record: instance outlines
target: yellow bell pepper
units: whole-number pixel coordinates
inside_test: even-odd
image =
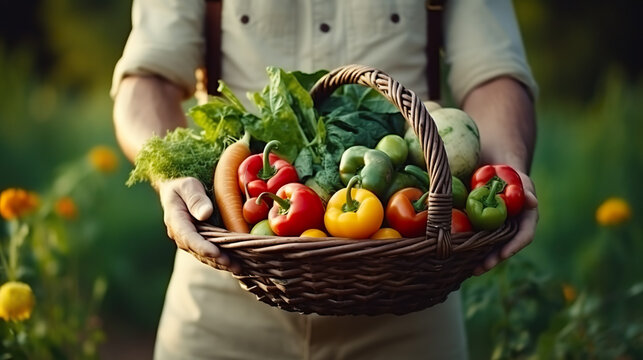
[[[349,182],[347,188],[339,190],[332,196],[328,202],[324,218],[325,227],[332,236],[359,239],[367,239],[380,228],[383,220],[384,214],[383,206],[375,194],[365,189],[355,189],[354,186],[359,180],[359,176],[354,176]]]

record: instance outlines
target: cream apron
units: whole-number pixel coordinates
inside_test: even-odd
[[[373,316],[333,316],[303,315],[274,308],[255,299],[254,295],[244,291],[228,273],[210,268],[183,251],[179,250],[176,256],[175,267],[169,286],[156,341],[155,360],[205,359],[321,359],[371,360],[382,359],[445,359],[454,360],[467,358],[467,347],[464,330],[460,297],[458,292],[452,293],[446,302],[422,311],[402,316],[391,315]]]

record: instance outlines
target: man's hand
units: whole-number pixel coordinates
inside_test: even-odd
[[[217,263],[233,272],[239,272],[239,265],[231,263],[228,256],[222,253],[219,248],[199,235],[194,224],[194,220],[205,221],[213,214],[213,205],[206,193],[202,184],[198,179],[185,177],[156,183],[164,213],[164,219],[168,235],[180,249],[189,250],[203,257],[215,258]]]
[[[495,266],[502,261],[512,256],[532,242],[539,216],[538,211],[538,202],[535,193],[535,188],[532,180],[527,175],[522,172],[518,171],[522,181],[525,193],[525,205],[520,215],[519,226],[519,230],[515,237],[506,244],[500,250],[493,253],[485,259],[483,265],[474,270],[474,275],[481,275]]]
[[[531,164],[536,135],[536,129],[533,102],[524,87],[517,81],[507,77],[500,77],[480,85],[469,93],[463,102],[463,108],[476,122],[480,131],[481,143],[481,164],[505,164],[511,166],[520,174],[525,192],[525,206],[520,216],[518,234],[498,251],[493,253],[486,258],[481,266],[474,270],[474,274],[479,275],[489,270],[505,259],[509,258],[533,241],[538,217],[537,201],[534,184],[527,174]]]

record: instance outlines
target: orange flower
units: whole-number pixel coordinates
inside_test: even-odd
[[[29,192],[23,189],[17,188],[7,188],[0,195],[0,215],[7,220],[18,218],[23,216],[31,212],[36,209],[39,203],[39,199],[37,194],[33,192]]]
[[[566,283],[562,283],[562,290],[563,296],[565,300],[567,303],[571,303],[576,299],[577,295],[576,289],[572,286]]]
[[[66,196],[61,198],[56,201],[55,206],[55,212],[61,217],[66,219],[71,220],[76,218],[78,214],[77,208],[75,203],[71,197]]]
[[[102,172],[107,173],[114,172],[118,165],[118,160],[116,154],[110,147],[99,145],[92,148],[88,154],[89,160],[93,167]]]
[[[613,226],[621,224],[630,219],[631,215],[631,210],[629,205],[623,198],[611,197],[606,200],[597,208],[595,216],[598,224],[604,226]]]
[[[35,304],[35,297],[32,290],[28,284],[16,281],[10,281],[0,286],[0,318],[1,318],[7,321],[21,321],[29,318]]]

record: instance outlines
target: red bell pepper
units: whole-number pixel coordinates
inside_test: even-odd
[[[427,201],[428,192],[424,193],[419,189],[410,187],[398,191],[392,195],[388,202],[385,212],[385,216],[390,226],[401,233],[404,237],[415,237],[424,235],[426,233],[427,215],[428,208]]]
[[[471,183],[471,190],[477,188],[490,185],[494,179],[501,179],[505,184],[504,188],[497,194],[504,200],[506,206],[508,215],[514,216],[520,213],[523,207],[525,201],[524,188],[520,176],[514,169],[507,165],[485,165],[476,170],[472,176]]]
[[[283,236],[298,236],[308,229],[315,228],[319,229],[324,227],[324,206],[320,198],[311,188],[299,183],[290,183],[280,188],[276,194],[265,192],[258,197],[257,202],[261,201],[267,197],[271,198],[274,202],[268,216],[269,223],[272,230],[276,235]]]
[[[274,140],[267,143],[262,154],[251,155],[242,162],[238,169],[238,178],[240,190],[244,192],[247,184],[247,190],[250,197],[257,197],[263,192],[269,192],[276,193],[279,188],[286,184],[299,181],[296,169],[291,164],[275,155],[270,153],[271,150],[279,145],[279,141]]]

